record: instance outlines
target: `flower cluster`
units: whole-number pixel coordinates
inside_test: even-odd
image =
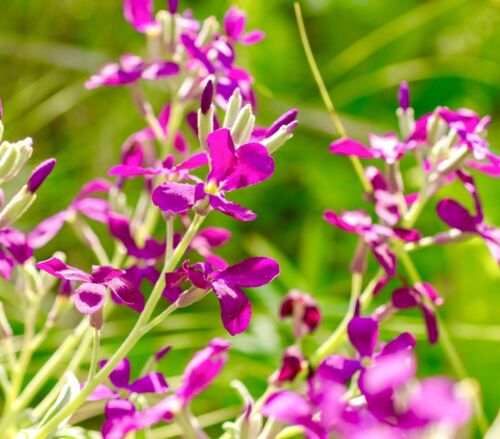
[[[147,55],[124,54],[118,62],[108,64],[86,82],[86,87],[123,86],[146,125],[123,141],[119,162],[110,168],[107,177],[88,181],[65,209],[51,214],[26,234],[11,227],[35,201],[37,191],[56,165],[52,158],[38,166],[18,193],[6,204],[0,191],[0,275],[17,287],[25,314],[23,341],[17,353],[5,309],[0,305],[0,333],[8,365],[0,367],[0,385],[6,396],[0,428],[5,437],[40,439],[48,437],[99,437],[119,439],[143,430],[145,438],[158,424],[176,422],[185,438],[208,438],[193,412],[191,402],[217,378],[228,360],[229,342],[222,338],[214,338],[187,363],[178,385],[157,370],[170,345],[150,357],[135,380],[131,378],[131,351],[146,334],[164,322],[175,310],[192,306],[212,293],[220,305],[220,332],[235,336],[247,330],[252,318],[252,302],[244,289],[268,285],[281,273],[279,263],[269,257],[252,257],[236,263],[217,255],[218,249],[232,240],[229,230],[202,224],[214,212],[245,222],[255,220],[258,214],[237,203],[237,190],[255,186],[271,178],[275,168],[273,153],[291,138],[298,123],[295,108],[285,113],[268,127],[256,125],[256,104],[252,76],[236,64],[236,46],[257,44],[265,36],[261,30],[246,30],[246,15],[233,5],[219,24],[214,17],[198,22],[189,11],[180,12],[177,0],[168,0],[168,8],[154,13],[154,0],[123,0],[124,19],[147,39]],[[477,395],[466,380],[455,382],[446,377],[418,378],[414,335],[404,332],[384,343],[379,328],[395,314],[413,308],[421,314],[430,343],[437,343],[445,332],[435,308],[444,302],[434,287],[420,278],[409,254],[417,249],[480,237],[500,265],[500,229],[487,224],[472,171],[496,177],[500,174],[500,158],[490,151],[485,135],[489,120],[463,108],[455,111],[441,107],[415,120],[406,83],[401,84],[398,115],[401,134],[370,135],[369,146],[345,136],[329,145],[332,154],[349,156],[362,172],[367,208],[344,212],[326,211],[323,218],[335,228],[354,234],[358,242],[351,266],[352,284],[350,305],[343,320],[323,344],[311,336],[324,320],[317,300],[310,294],[295,289],[286,293],[279,308],[279,319],[291,321],[291,341],[283,351],[279,367],[268,377],[268,390],[256,401],[240,380],[231,383],[243,399],[243,410],[236,420],[224,424],[223,439],[266,439],[301,432],[309,439],[346,438],[390,438],[458,437],[473,415],[482,422]],[[416,220],[429,200],[448,184],[462,185],[471,199],[473,211],[452,199],[441,199],[436,213],[449,229],[432,234],[416,228]],[[40,262],[35,255],[69,225],[95,262],[85,270],[69,264],[61,251]],[[27,385],[23,387],[32,355],[71,308],[80,321]],[[0,184],[13,180],[32,153],[31,138],[16,143],[0,143]],[[122,305],[132,325],[115,351],[104,361],[100,344],[101,332],[110,328],[110,314],[116,305]],[[76,426],[80,406],[100,401],[104,407],[101,435]],[[421,179],[418,190],[407,192],[402,163],[413,159]],[[154,109],[143,86],[146,80],[164,100],[162,108]],[[87,378],[77,379],[75,374],[92,345]],[[42,395],[45,385],[64,366],[67,370],[50,392]],[[371,255],[378,267],[372,279],[365,283]],[[0,103],[0,141],[3,134],[2,108]],[[51,306],[38,331],[43,310]],[[365,169],[359,160],[374,160]],[[452,351],[449,356],[455,363],[460,358]]]

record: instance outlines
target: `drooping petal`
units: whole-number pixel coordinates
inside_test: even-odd
[[[100,283],[105,284],[113,279],[124,275],[125,271],[120,269],[116,269],[110,266],[92,266],[92,281],[95,283]]]
[[[219,196],[209,195],[209,202],[213,209],[217,210],[222,213],[229,216],[241,221],[252,221],[256,219],[257,215],[252,211],[236,203],[226,200],[223,196],[219,194]]]
[[[229,191],[257,184],[271,177],[274,171],[274,161],[266,147],[258,143],[249,143],[239,147],[236,151],[237,162],[234,167],[231,173],[227,175],[221,185],[221,189]]]
[[[185,404],[189,403],[194,397],[206,389],[219,374],[224,366],[228,358],[227,352],[231,344],[225,340],[218,338],[211,340],[207,347],[195,353],[193,357],[186,367],[182,379],[182,384],[174,394]]]
[[[182,269],[178,269],[177,271],[171,272],[165,274],[165,287],[162,294],[168,300],[173,303],[177,300],[183,291],[181,285],[186,281],[187,277],[186,273]]]
[[[450,199],[444,199],[446,200],[441,200],[437,206],[437,212],[442,221],[443,221],[452,228],[456,228],[465,232],[476,232],[478,223],[476,218],[471,215],[463,206],[454,200]]]
[[[379,329],[377,321],[373,318],[369,317],[355,317],[348,323],[348,333],[349,339],[360,355],[361,356],[366,356],[370,357],[373,353],[378,341]]]
[[[55,277],[62,279],[77,281],[87,282],[91,282],[91,277],[90,275],[75,267],[70,266],[66,264],[58,258],[53,257],[47,260],[38,263],[34,266],[38,269],[45,271]]]
[[[162,374],[158,372],[151,372],[147,374],[131,383],[128,389],[132,392],[143,394],[144,393],[150,393],[159,394],[167,392],[169,389],[167,382]]]
[[[4,279],[9,280],[11,275],[12,275],[13,269],[14,271],[15,262],[11,256],[6,253],[1,249],[0,250],[0,274]]]
[[[75,305],[79,312],[89,315],[93,314],[104,306],[106,295],[106,290],[104,286],[100,284],[90,283],[84,283],[75,290],[74,297]]]
[[[242,36],[242,37],[239,41],[240,44],[245,45],[251,45],[256,44],[260,42],[265,38],[265,34],[263,31],[255,29],[255,30],[250,31]]]
[[[130,382],[131,368],[130,362],[128,358],[124,358],[124,359],[120,361],[109,375],[109,379],[116,389],[128,389],[129,383]],[[108,360],[104,360],[99,363],[99,367],[102,369],[106,364]]]
[[[41,222],[27,235],[29,244],[33,248],[41,248],[54,238],[59,232],[62,228],[69,214],[69,211],[63,211],[59,212],[52,216],[47,218]]]
[[[140,314],[144,308],[144,297],[140,290],[133,284],[129,281],[122,277],[116,277],[111,280],[106,282],[106,284],[109,288],[111,293],[111,297],[114,302],[118,304],[122,304],[126,305]]]
[[[409,351],[413,350],[416,344],[416,340],[415,340],[414,336],[407,332],[406,332],[399,335],[392,340],[383,347],[379,355],[388,355],[393,354],[400,351]]]
[[[195,186],[189,184],[185,184],[166,182],[157,187],[153,192],[152,197],[153,203],[166,213],[181,214],[185,213],[195,204]]]
[[[107,223],[110,210],[108,200],[92,197],[77,199],[72,203],[71,207],[75,210],[93,220],[101,223],[106,224]]]
[[[432,307],[424,303],[420,303],[420,307],[424,320],[426,327],[428,338],[430,344],[434,344],[438,341],[439,333],[438,324],[435,311]]]
[[[250,302],[242,290],[237,287],[230,286],[222,280],[217,280],[211,284],[219,301],[221,309],[221,316],[222,322],[227,331],[233,336],[242,332],[248,328],[251,319],[252,311],[251,303]]]
[[[392,303],[396,308],[401,309],[407,309],[416,307],[419,303],[418,297],[412,287],[403,287],[397,289],[393,291],[392,296]]]
[[[279,264],[273,259],[262,257],[253,257],[245,260],[239,263],[229,267],[216,276],[216,280],[221,280],[230,285],[242,287],[258,287],[269,283],[279,274],[280,270]]]
[[[210,172],[207,177],[207,182],[215,181],[217,185],[224,181],[234,170],[237,163],[236,153],[230,130],[226,128],[222,128],[211,133],[207,137],[207,141],[209,149]]]
[[[323,380],[331,380],[343,384],[349,381],[355,373],[361,369],[360,361],[351,359],[338,355],[331,355],[321,362],[317,369],[316,374],[320,375]]]
[[[151,26],[155,24],[153,17],[153,0],[124,0],[123,9],[124,16],[127,21],[139,32],[144,33]]]
[[[33,256],[33,251],[29,243],[27,236],[23,233],[18,230],[11,228],[7,228],[0,231],[0,244],[7,249],[17,263],[23,264]]]
[[[343,155],[352,156],[364,159],[371,159],[377,157],[374,152],[366,146],[361,143],[349,138],[343,138],[335,141],[331,143],[329,149],[331,153],[336,154]]]
[[[390,278],[395,274],[396,268],[396,256],[387,243],[376,239],[372,239],[368,243],[373,254],[377,260],[387,273]]]

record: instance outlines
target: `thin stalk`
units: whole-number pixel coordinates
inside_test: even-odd
[[[196,214],[190,226],[184,235],[181,241],[175,249],[170,259],[166,260],[163,269],[157,282],[148,300],[144,309],[130,333],[114,354],[100,371],[86,385],[74,399],[67,405],[40,430],[36,434],[33,439],[42,439],[47,437],[64,419],[72,414],[82,405],[93,390],[104,381],[116,366],[128,353],[135,345],[144,334],[143,329],[148,322],[157,304],[161,298],[163,290],[165,286],[165,273],[172,271],[177,265],[184,254],[192,239],[195,235],[206,217]]]
[[[175,136],[177,132],[182,121],[183,116],[184,112],[184,108],[177,98],[173,98],[170,108],[170,113],[166,131],[165,141],[161,143],[161,156],[164,157],[172,152]]]
[[[93,329],[93,337],[92,350],[89,369],[87,381],[91,381],[95,375],[97,368],[97,364],[99,359],[98,355],[100,340],[100,331],[97,329]]]
[[[178,309],[178,304],[174,303],[169,306],[169,307],[159,314],[148,323],[146,324],[142,330],[144,334],[148,333],[150,331],[165,320],[168,316]]]
[[[77,217],[71,224],[75,233],[94,253],[100,265],[110,265],[110,261],[108,256],[99,238],[88,224],[81,218]]]
[[[169,216],[166,220],[167,227],[166,236],[166,254],[165,258],[167,259],[171,258],[174,248],[173,242],[174,238],[174,216]]]
[[[176,413],[175,414],[175,420],[181,428],[182,432],[182,437],[185,439],[208,439],[208,437],[196,421],[196,420],[190,412],[188,408],[184,408],[184,409]]]
[[[327,90],[316,62],[310,45],[305,26],[300,5],[297,1],[294,6],[297,23],[301,40],[307,60],[325,106],[330,116],[330,118],[337,133],[341,137],[346,137],[347,135],[346,131]],[[368,193],[372,192],[372,188],[364,173],[363,167],[358,157],[350,157],[351,162],[362,184],[364,191]]]

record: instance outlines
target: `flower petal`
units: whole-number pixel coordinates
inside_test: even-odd
[[[229,333],[233,336],[242,332],[248,328],[251,319],[252,311],[251,303],[241,289],[237,287],[230,286],[223,281],[225,280],[217,280],[211,284],[220,303],[221,311],[221,318],[224,326]]]
[[[266,401],[262,407],[261,412],[264,416],[272,418],[289,425],[308,425],[311,420],[312,415],[312,410],[308,402],[301,396],[291,391],[284,390],[272,394]]]
[[[33,229],[29,232],[27,236],[29,244],[33,248],[41,248],[54,238],[59,232],[62,228],[69,214],[69,211],[61,211],[52,216],[47,218],[41,222]]]
[[[195,186],[189,184],[185,184],[166,182],[157,187],[153,192],[152,197],[153,203],[166,213],[181,214],[185,213],[195,204]]]
[[[79,312],[90,315],[101,309],[104,304],[106,296],[106,290],[104,286],[100,284],[90,283],[83,283],[80,287],[75,290],[74,297],[75,305]]]
[[[234,143],[229,129],[225,128],[222,128],[211,133],[207,136],[207,140],[209,151],[210,171],[207,177],[207,182],[215,181],[218,185],[228,177],[234,170],[237,163],[237,158]]]
[[[335,154],[352,156],[364,159],[371,159],[377,157],[371,149],[361,143],[349,138],[343,138],[335,141],[331,143],[329,149],[331,153]]]
[[[260,257],[253,257],[245,260],[239,263],[229,267],[216,276],[216,280],[222,280],[227,284],[240,287],[258,287],[269,283],[280,273],[280,266],[276,261],[270,258]]]
[[[131,383],[128,389],[133,392],[142,394],[145,393],[150,393],[159,394],[167,392],[170,389],[164,377],[161,373],[157,372],[151,372],[147,374]]]
[[[478,223],[477,219],[473,216],[460,204],[454,200],[450,199],[444,199],[446,200],[441,200],[437,206],[437,212],[442,221],[443,221],[452,228],[456,228],[462,231],[469,232],[476,232]]]
[[[373,353],[378,341],[379,333],[379,329],[377,321],[370,317],[355,317],[348,323],[348,337],[352,344],[357,350],[360,356],[366,356],[370,357]]]
[[[125,19],[139,32],[144,33],[151,26],[155,24],[153,17],[153,0],[124,0],[123,7],[123,11]]]
[[[75,267],[70,266],[66,264],[58,258],[53,257],[47,260],[37,263],[35,266],[37,269],[45,271],[55,277],[62,279],[78,281],[87,282],[91,282],[91,277],[90,275]]]
[[[229,216],[241,221],[252,221],[256,219],[257,215],[252,211],[236,203],[226,200],[223,196],[219,195],[220,196],[209,195],[209,202],[213,209],[217,210],[222,213]]]
[[[140,314],[144,308],[144,296],[138,288],[129,281],[121,277],[116,277],[111,280],[106,282],[106,284],[109,288],[111,292],[111,297],[114,302],[118,304],[124,304]]]

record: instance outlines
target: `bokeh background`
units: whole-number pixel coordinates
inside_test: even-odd
[[[330,155],[326,148],[335,135],[307,66],[296,27],[291,0],[243,0],[233,2],[249,12],[250,25],[264,30],[268,36],[261,45],[239,49],[240,63],[255,75],[261,124],[267,124],[289,107],[300,108],[300,126],[293,140],[276,154],[277,170],[273,180],[237,194],[237,200],[260,214],[254,223],[239,223],[215,213],[209,222],[231,228],[235,237],[220,253],[232,262],[251,255],[275,256],[282,265],[282,276],[270,286],[250,293],[255,309],[251,331],[234,339],[230,362],[221,378],[194,404],[195,413],[208,413],[201,418],[205,425],[215,425],[239,412],[238,397],[227,388],[230,380],[238,377],[257,395],[265,388],[267,377],[278,363],[282,348],[290,344],[289,326],[276,319],[280,297],[289,289],[298,288],[313,294],[322,306],[325,321],[305,348],[311,350],[333,330],[346,309],[350,278],[347,270],[356,239],[327,226],[321,218],[325,208],[346,209],[362,206],[361,188],[347,160]],[[493,116],[489,137],[493,150],[500,154],[500,55],[500,2],[496,0],[303,0],[302,4],[311,43],[327,85],[351,135],[362,140],[370,130],[379,133],[397,128],[395,113],[397,84],[402,80],[410,81],[413,106],[419,115],[437,106],[464,107]],[[44,217],[66,207],[84,182],[104,174],[118,158],[119,147],[130,133],[144,126],[124,89],[85,90],[82,83],[104,63],[126,52],[142,53],[145,41],[122,18],[120,0],[2,0],[0,4],[0,96],[3,100],[6,137],[11,140],[32,135],[35,145],[33,163],[54,155],[59,164],[20,227],[26,231]],[[447,302],[441,310],[470,375],[480,381],[490,421],[498,411],[500,387],[500,272],[480,240],[460,245],[419,251],[414,257],[424,278],[434,283]],[[152,351],[171,343],[175,349],[160,365],[173,384],[193,351],[205,345],[211,336],[223,336],[216,300],[210,299],[176,315],[136,347],[130,356],[137,371]],[[453,374],[439,345],[428,347],[420,315],[412,312],[393,318],[385,327],[384,337],[406,330],[414,332],[420,341],[420,374]],[[121,307],[104,327],[103,356],[112,353],[136,317]],[[70,230],[65,230],[56,241],[38,254],[45,258],[58,248],[68,253],[70,263],[84,267],[92,260]],[[489,223],[500,224],[499,188],[496,180],[477,177]],[[214,15],[221,17],[230,3],[222,0],[181,1],[181,7],[193,7],[196,18]],[[417,224],[424,233],[444,229],[435,216],[432,203]],[[65,335],[64,331],[53,336],[31,365],[33,373]],[[458,186],[449,186],[442,193],[468,201]],[[159,107],[166,97],[154,89],[149,92]],[[156,437],[171,437],[177,431],[166,426]],[[99,419],[91,418],[88,425],[99,426]],[[210,434],[216,436],[219,427],[211,427]]]

